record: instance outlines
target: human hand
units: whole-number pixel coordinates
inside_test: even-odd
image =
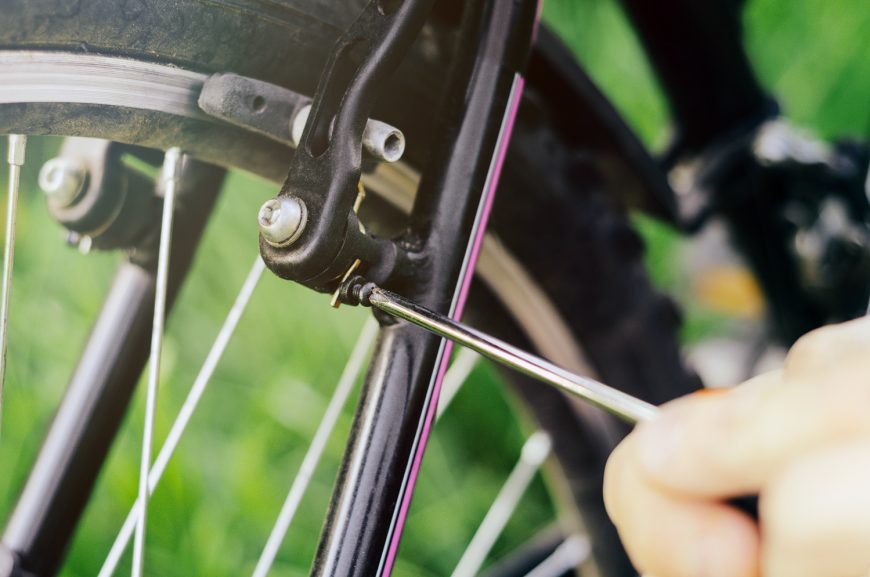
[[[665,405],[658,419],[641,425],[612,453],[605,475],[605,503],[631,558],[644,575],[662,577],[870,577],[870,318],[824,328],[803,337],[791,350],[781,371],[759,377],[733,390],[695,394]],[[726,503],[728,499],[758,493],[760,524]]]

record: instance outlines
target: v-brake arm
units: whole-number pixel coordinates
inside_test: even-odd
[[[264,205],[259,218],[261,231],[260,246],[265,263],[276,275],[324,292],[333,292],[348,270],[368,270],[367,274],[383,283],[396,275],[411,274],[412,258],[404,246],[397,241],[375,237],[360,226],[355,209],[359,191],[364,136],[371,112],[391,74],[401,62],[422,28],[435,0],[373,0],[367,4],[351,27],[339,38],[322,75],[298,146],[291,162],[287,178],[277,198]],[[283,229],[283,234],[276,235],[276,229]]]

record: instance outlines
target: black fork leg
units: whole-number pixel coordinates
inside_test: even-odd
[[[494,188],[508,129],[512,126],[512,108],[518,102],[523,80],[517,75],[523,70],[533,32],[537,3],[532,0],[516,1],[492,0],[466,2],[464,22],[448,90],[440,146],[431,162],[432,170],[424,174],[414,213],[414,232],[424,239],[421,259],[425,262],[421,271],[401,291],[435,310],[457,314],[461,308],[460,286],[471,274],[476,248],[467,241],[482,232],[480,217],[487,212],[485,187]],[[390,574],[437,398],[438,383],[450,350],[445,343],[415,327],[385,320],[357,414],[311,575],[318,577],[385,577]]]
[[[742,42],[742,0],[709,0],[702,2],[691,0],[667,0],[656,2],[644,0],[621,0],[661,81],[670,103],[679,131],[679,145],[690,151],[697,151],[716,139],[735,130],[751,128],[776,112],[777,107],[759,83]]]
[[[127,260],[121,265],[36,461],[2,537],[5,559],[0,558],[0,575],[49,577],[56,574],[121,422],[147,360],[154,304],[155,264],[145,257],[137,265]],[[173,303],[189,267],[213,206],[224,175],[223,170],[188,161],[185,169],[177,211],[167,302]]]

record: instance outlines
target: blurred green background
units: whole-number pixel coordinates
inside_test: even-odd
[[[146,568],[151,575],[236,575],[249,573],[327,403],[366,314],[358,310],[331,311],[325,298],[265,276],[152,503]],[[62,231],[49,217],[34,183],[39,166],[57,146],[57,140],[33,140],[25,170],[19,218],[6,394],[0,445],[0,515],[9,510],[52,415],[119,259],[115,254],[81,255],[64,245]],[[746,14],[747,42],[763,82],[778,95],[788,116],[826,136],[866,135],[870,120],[870,75],[865,73],[870,56],[870,12],[860,0],[749,0]],[[528,429],[518,425],[490,367],[481,364],[436,430],[428,451],[396,575],[448,576],[515,460]],[[245,175],[232,175],[168,327],[159,400],[157,440],[162,441],[256,254],[255,209],[275,192],[273,187]],[[661,149],[668,139],[667,109],[640,49],[614,0],[547,0],[544,14],[651,148]],[[95,576],[136,493],[143,396],[140,390],[72,549],[64,576]],[[306,576],[351,419],[352,398],[286,540],[273,573],[277,576]],[[659,224],[638,219],[649,245],[648,263],[658,284],[680,292],[677,236]],[[538,479],[516,514],[494,552],[498,556],[551,522],[552,513],[543,483]]]

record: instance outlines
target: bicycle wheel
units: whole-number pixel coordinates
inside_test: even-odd
[[[355,3],[293,2],[263,8],[260,3],[191,2],[152,5],[150,11],[117,7],[113,2],[90,2],[71,12],[24,3],[11,7],[0,26],[3,64],[21,69],[23,57],[29,70],[61,96],[52,102],[24,96],[11,82],[8,86],[18,100],[0,106],[3,132],[94,136],[156,148],[178,145],[198,158],[280,179],[290,150],[261,137],[206,119],[189,107],[191,95],[207,73],[230,71],[310,93],[332,41],[354,11]],[[592,175],[582,173],[592,168],[569,150],[544,158],[532,150],[542,139],[558,151],[561,144],[543,107],[528,106],[512,155],[516,161],[503,196],[508,199],[497,207],[496,226],[516,234],[503,234],[504,242],[520,259],[493,242],[481,270],[489,286],[515,318],[502,331],[516,339],[530,338],[541,352],[575,369],[581,361],[575,331],[581,334],[592,363],[611,382],[634,385],[658,401],[694,385],[680,367],[673,335],[676,324],[667,304],[650,290],[643,276],[637,241],[619,213],[612,210]],[[604,519],[596,491],[601,463],[609,447],[589,438],[589,425],[568,409],[564,399],[523,386],[523,396],[552,434],[569,486],[594,537],[602,574],[617,575],[628,568]],[[412,141],[427,142],[433,116],[418,113],[420,104],[434,110],[439,72],[450,58],[447,50],[433,56],[432,44],[449,45],[450,15],[434,23],[429,33],[396,77],[391,104],[382,106],[383,118],[401,127]],[[382,170],[371,176],[368,185],[398,207],[407,207],[414,178],[399,170]],[[531,212],[510,209],[524,176],[546,181],[544,201]],[[110,102],[74,98],[76,81],[58,91],[58,81],[79,75],[91,90],[100,83],[115,90]],[[536,228],[518,223],[541,216],[556,224],[552,238],[525,243]],[[214,46],[215,33],[244,29],[250,41]],[[409,147],[410,165],[423,166],[425,146]],[[591,263],[565,254],[579,244],[594,256]],[[597,272],[577,291],[577,267]],[[589,186],[584,194],[571,194],[577,174]],[[573,304],[608,303],[589,316],[589,308]],[[54,564],[34,557],[31,561],[41,570]],[[277,55],[271,60],[256,58],[261,49]],[[579,449],[572,441],[580,435],[588,440]],[[578,226],[577,214],[589,219],[585,228]],[[491,321],[505,317],[499,314],[482,314]],[[654,347],[647,338],[651,333],[657,336]],[[487,312],[493,300],[477,308]],[[166,94],[161,107],[152,104]],[[583,315],[565,314],[582,308]],[[84,48],[79,38],[89,38]]]

